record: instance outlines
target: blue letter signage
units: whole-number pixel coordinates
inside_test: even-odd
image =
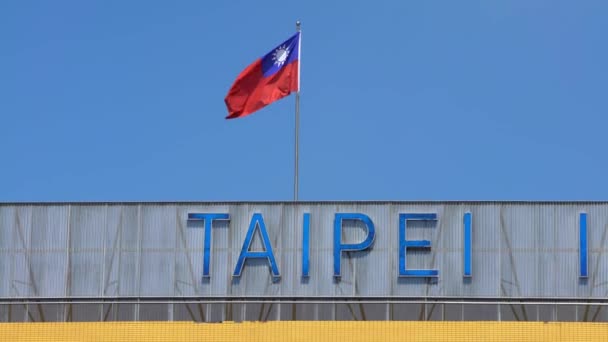
[[[472,213],[468,212],[464,214],[463,222],[464,220],[464,268],[463,277],[472,277],[472,217]]]
[[[580,271],[579,278],[588,278],[588,269],[587,262],[588,264],[587,235],[587,213],[580,213],[579,220],[579,262],[580,266],[579,267]]]
[[[263,217],[261,213],[255,213],[252,217],[236,266],[234,271],[233,276],[240,277],[244,265],[247,258],[262,259],[267,259],[270,264],[271,272],[273,277],[280,277],[279,270],[273,253],[272,248],[265,225]],[[253,235],[259,226],[261,236],[265,251],[248,251],[253,238]]]
[[[333,275],[339,282],[341,275],[341,254],[346,251],[362,251],[373,247],[375,236],[375,227],[370,217],[362,213],[335,213],[333,225]],[[268,263],[272,277],[279,278],[280,273],[262,213],[253,213],[232,276],[240,277],[248,258],[261,259]],[[331,258],[326,245],[315,247],[315,239],[311,239],[311,213],[303,212],[301,234],[289,232],[289,238],[279,239],[278,251],[287,254],[283,259],[289,267],[297,268],[301,265],[302,282],[308,282],[310,275],[311,249]],[[415,221],[424,221],[437,222],[438,218],[437,213],[398,213],[398,277],[412,277],[435,278],[439,276],[439,269],[409,269],[407,261],[408,249],[431,249],[431,240],[408,240],[407,235],[408,222]],[[462,242],[458,241],[456,247],[453,240],[448,243],[450,250],[462,250],[462,277],[471,279],[472,275],[473,257],[473,214],[469,211],[465,211],[462,220]],[[226,213],[188,213],[188,221],[204,221],[203,264],[203,277],[210,277],[210,266],[214,221],[230,221],[230,215]],[[588,227],[588,213],[579,212],[578,230],[579,278],[584,279],[590,277],[589,272],[590,241]],[[344,221],[356,222],[358,226],[363,226],[367,233],[363,241],[355,243],[342,243]],[[262,250],[250,250],[254,236],[258,230],[262,245]],[[321,231],[326,238],[331,238],[331,231],[326,231],[319,228],[314,235]],[[233,259],[239,249],[234,250],[231,242],[228,248]],[[446,263],[440,258],[440,265],[453,265],[453,261]],[[294,255],[301,248],[301,260]],[[397,268],[389,261],[384,267]],[[390,242],[392,247],[389,253],[394,253],[394,242]],[[293,223],[298,222],[294,217]],[[199,231],[195,234],[200,237]],[[301,236],[301,245],[298,243]]]
[[[341,277],[341,253],[344,251],[355,251],[367,249],[372,245],[375,237],[375,232],[374,225],[370,218],[366,215],[358,213],[336,213],[334,223],[334,277]],[[365,240],[357,244],[342,244],[341,240],[342,234],[342,220],[358,220],[363,222],[368,230],[368,234]]]
[[[229,220],[229,214],[225,213],[188,213],[188,220],[204,220],[204,245],[203,268],[203,277],[209,277],[210,271],[209,272],[210,264],[210,251],[212,235],[211,231],[212,229],[212,222],[215,220]]]
[[[430,248],[431,244],[429,240],[406,240],[407,221],[415,220],[436,221],[438,216],[434,213],[423,214],[411,213],[407,213],[403,214],[399,214],[399,277],[438,277],[438,270],[423,269],[421,270],[408,270],[406,265],[406,254],[407,248]]]
[[[302,252],[302,277],[309,277],[309,270],[310,248],[309,242],[310,236],[309,232],[310,230],[310,213],[304,213],[303,218],[303,229]]]

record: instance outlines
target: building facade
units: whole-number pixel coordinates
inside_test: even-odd
[[[0,203],[0,322],[87,321],[194,321],[201,322],[292,320],[561,321],[608,322],[608,241],[608,202],[258,202],[192,203]]]

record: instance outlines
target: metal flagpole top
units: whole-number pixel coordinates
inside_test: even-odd
[[[298,19],[296,22],[296,30],[299,32],[301,29],[301,23]]]

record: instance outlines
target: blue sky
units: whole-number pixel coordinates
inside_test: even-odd
[[[0,201],[65,201],[292,200],[294,96],[286,98],[248,117],[227,122],[223,98],[234,79],[243,68],[294,33],[296,19],[302,20],[300,200],[608,200],[608,130],[608,1],[528,1],[20,1],[0,1]]]

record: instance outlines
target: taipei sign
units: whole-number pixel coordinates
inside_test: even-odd
[[[333,276],[339,281],[341,276],[341,260],[344,252],[369,250],[373,245],[377,232],[374,223],[371,218],[363,213],[335,213],[333,223]],[[281,278],[280,266],[277,262],[268,233],[266,224],[262,213],[253,213],[232,275],[234,277],[240,277],[248,259],[261,259],[268,263],[271,275],[275,278]],[[433,241],[425,240],[409,240],[407,234],[409,222],[416,221],[436,222],[438,218],[437,213],[399,213],[395,217],[395,225],[398,230],[398,256],[398,277],[411,277],[436,278],[440,276],[440,269],[412,269],[408,267],[408,250],[431,250]],[[188,221],[204,221],[203,272],[203,277],[210,277],[211,239],[214,222],[221,221],[230,221],[230,215],[226,213],[188,213]],[[462,223],[463,235],[463,254],[462,263],[463,277],[472,277],[472,263],[473,217],[472,213],[468,212],[463,215]],[[302,219],[302,277],[310,277],[310,244],[315,242],[314,236],[310,236],[311,213],[304,213]],[[579,213],[579,277],[588,278],[587,213]],[[366,236],[361,242],[349,244],[344,243],[342,238],[343,226],[344,221],[357,221],[366,228]],[[255,233],[260,235],[263,246],[263,250],[252,250],[251,246]]]

